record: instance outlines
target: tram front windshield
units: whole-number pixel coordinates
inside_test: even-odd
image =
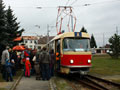
[[[89,51],[90,50],[90,46],[89,39],[85,39],[75,38],[65,38],[63,41],[63,51]]]

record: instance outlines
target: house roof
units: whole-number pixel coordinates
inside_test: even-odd
[[[21,41],[22,39],[22,37],[18,37],[13,40],[14,41]]]
[[[38,44],[46,44],[47,42],[47,36],[42,36],[44,37],[40,37],[38,41]],[[53,36],[49,36],[49,41],[53,39],[55,37]]]
[[[24,40],[37,40],[39,39],[35,36],[22,36]]]

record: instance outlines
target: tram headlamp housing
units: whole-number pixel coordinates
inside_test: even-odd
[[[70,63],[73,64],[74,62],[74,60],[70,60]]]
[[[91,61],[92,60],[88,59],[88,63],[91,63]]]

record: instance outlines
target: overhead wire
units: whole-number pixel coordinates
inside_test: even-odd
[[[14,6],[12,6],[10,7],[17,8],[35,8],[40,9],[45,8],[49,9],[50,8],[58,8],[56,7],[41,7],[43,6],[39,7],[41,6],[31,7],[33,6],[25,7],[20,7],[16,6],[18,7]]]
[[[108,3],[120,1],[120,0],[110,0],[108,1],[98,2],[94,3],[86,4],[74,6],[74,7],[87,6],[100,4]],[[36,8],[40,9],[45,8],[58,8],[56,7],[52,7],[54,6],[50,7],[15,7],[18,8]],[[78,1],[76,0],[74,1],[69,5],[72,5],[76,3]],[[70,0],[68,0],[66,4],[67,6],[69,4]]]
[[[113,2],[120,1],[120,0],[111,0],[111,1],[107,1],[94,3],[81,5],[82,6],[86,6],[93,5],[96,4],[94,5],[99,4],[108,3],[109,2],[109,3]],[[73,6],[76,7],[80,7],[80,5],[78,6]],[[79,19],[76,20],[79,21]]]
[[[68,6],[66,5],[68,4],[70,0],[68,0],[66,4],[64,5]]]
[[[92,5],[96,4],[94,5],[98,4],[109,3],[118,1],[119,3],[120,0],[110,0],[101,2],[92,3],[88,3],[81,5],[76,5],[72,7],[77,7],[86,6]],[[37,9],[42,8],[40,9],[45,8],[59,8],[55,6],[56,7],[52,6],[46,7],[40,6],[32,7],[34,6],[23,7],[19,6],[21,7],[17,6],[18,7],[14,6],[10,6],[16,8],[39,8]],[[79,0],[74,0],[76,1],[72,1],[74,2],[69,5],[71,6],[77,2]],[[69,0],[66,2],[71,1]],[[67,6],[67,3],[66,4]]]
[[[109,3],[113,2],[120,1],[120,0],[109,0],[107,1],[100,2],[92,3],[93,4],[97,4],[108,3],[109,1]]]
[[[71,6],[77,2],[77,0],[74,0],[76,1],[72,1],[74,2],[69,5]]]
[[[113,0],[109,1],[111,0],[107,1],[100,2],[92,3],[88,3],[81,5],[77,5],[73,7],[77,7],[86,6],[94,5],[95,3],[95,5],[100,4],[109,3],[113,2],[117,2],[118,1],[119,3],[120,0]]]

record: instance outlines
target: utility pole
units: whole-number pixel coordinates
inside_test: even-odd
[[[116,33],[118,36],[118,27],[116,25]]]
[[[47,44],[49,41],[49,25],[47,23]]]
[[[37,38],[40,38],[40,35],[36,33],[33,34],[36,34]],[[40,25],[36,25],[34,26],[40,29]]]
[[[53,28],[57,26],[50,26],[48,23],[47,25],[47,42],[49,42],[50,38],[49,37],[49,33],[52,27]]]
[[[105,43],[104,38],[104,32],[103,35],[103,48],[104,46],[104,41]]]
[[[40,25],[36,25],[34,26],[40,29]],[[38,38],[39,36],[37,33],[33,33],[37,35]]]
[[[103,32],[103,53],[105,53],[105,37]]]

